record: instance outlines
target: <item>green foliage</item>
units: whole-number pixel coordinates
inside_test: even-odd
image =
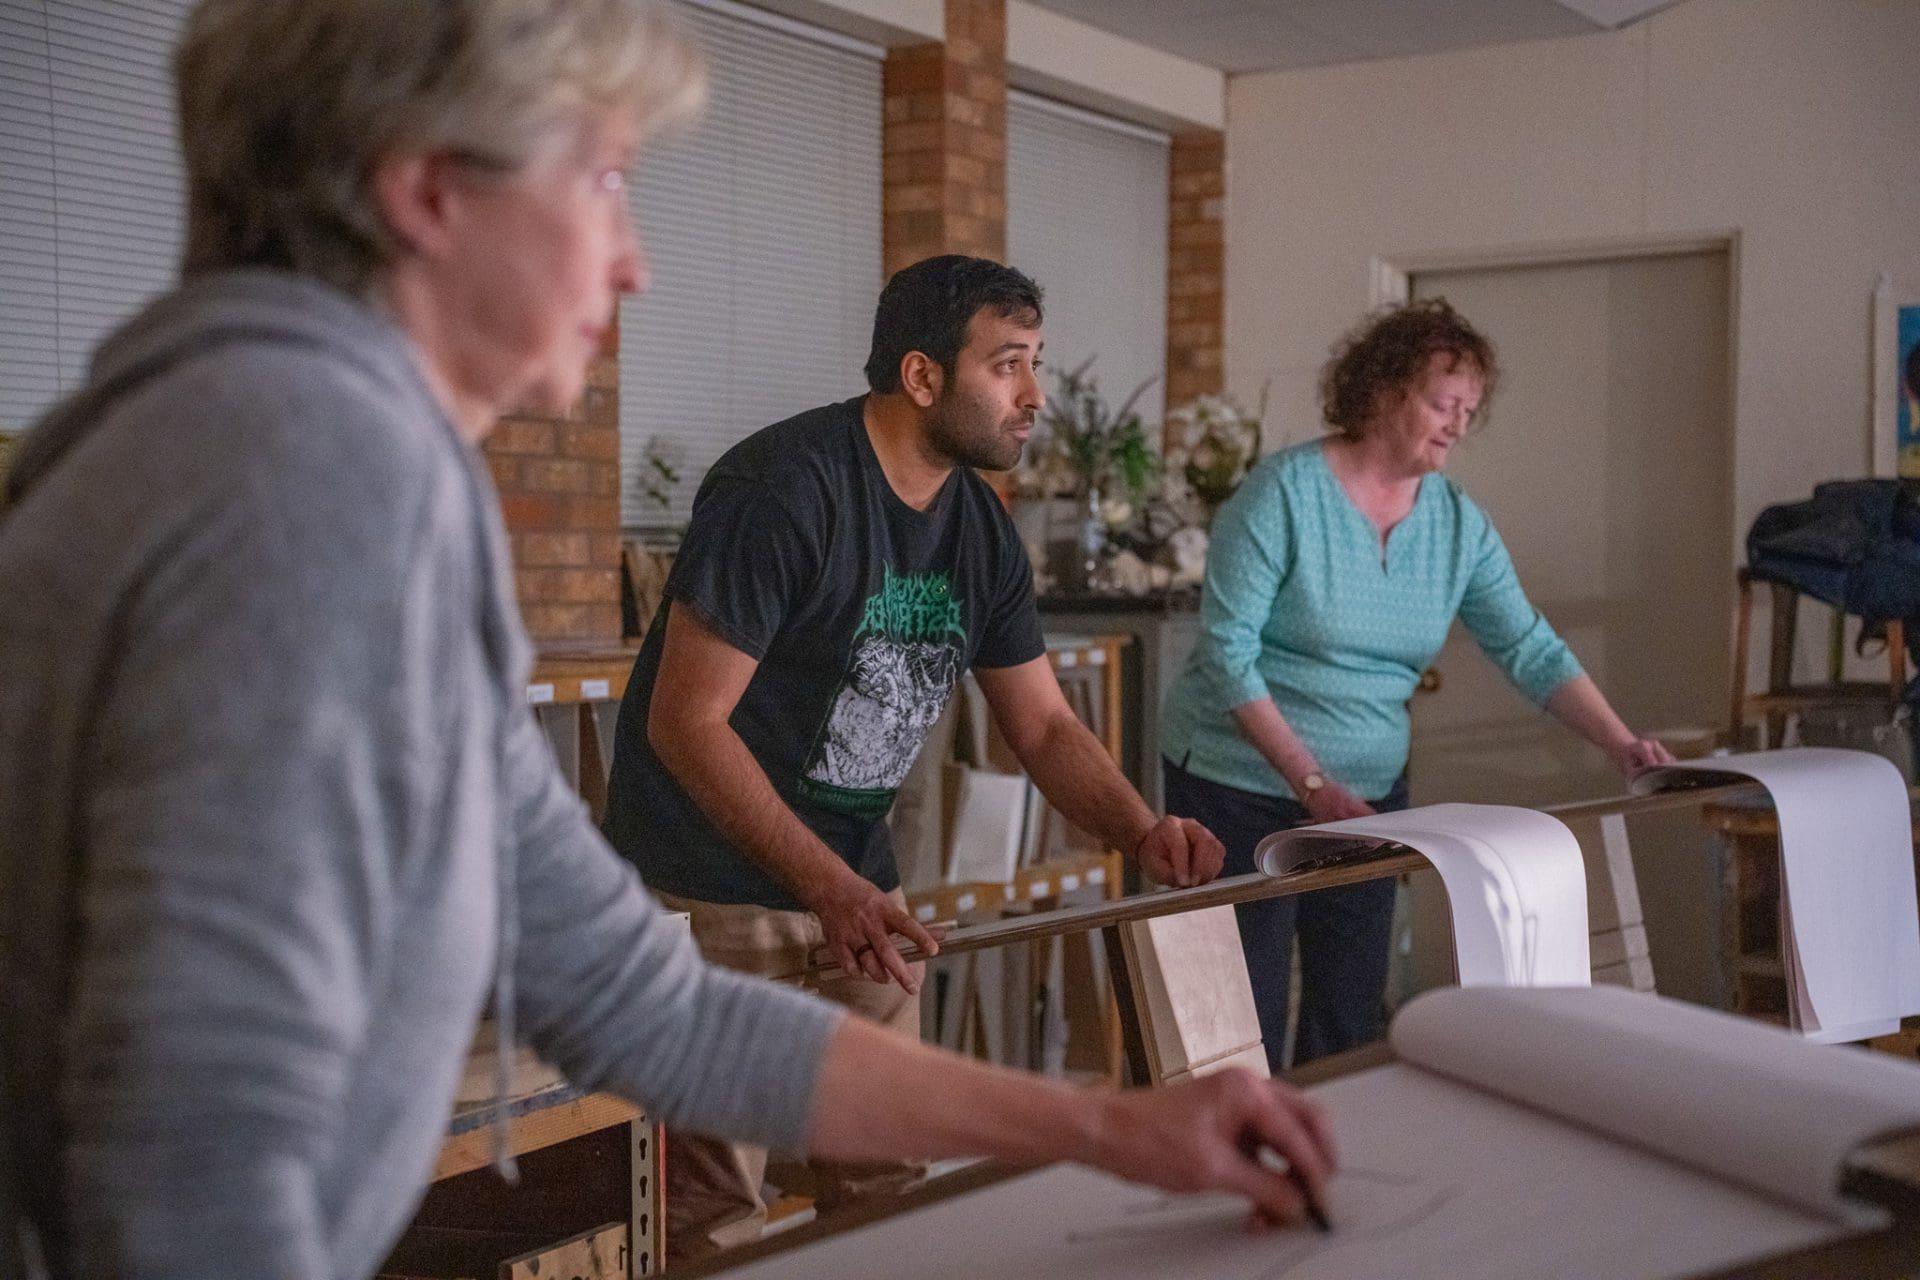
[[[1073,369],[1055,371],[1056,388],[1040,418],[1047,435],[1044,449],[1069,466],[1082,493],[1095,489],[1112,496],[1123,496],[1137,503],[1160,472],[1160,459],[1134,406],[1158,376],[1147,378],[1115,409],[1109,407],[1091,372],[1093,357]]]

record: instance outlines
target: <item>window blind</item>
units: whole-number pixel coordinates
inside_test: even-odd
[[[184,219],[181,167],[175,133],[169,62],[190,0],[0,0],[0,430],[20,430],[81,380],[93,349],[105,334],[176,279]]]
[[[1094,356],[1092,371],[1108,403],[1116,407],[1145,378],[1164,374],[1165,356],[1169,144],[1165,135],[1017,91],[1010,95],[1008,115],[1008,242],[1010,263],[1034,277],[1045,290],[1047,363],[1055,369],[1071,369]],[[1135,406],[1150,425],[1160,421],[1164,407],[1164,381],[1156,381]]]
[[[644,153],[632,189],[632,205],[651,266],[650,291],[622,304],[620,349],[623,524],[656,528],[684,523],[700,479],[725,450],[752,431],[803,410],[863,392],[873,310],[881,281],[881,51],[726,3],[679,4],[707,50],[713,75],[709,106],[697,127]],[[649,449],[665,453],[678,473],[664,508],[646,496]]]

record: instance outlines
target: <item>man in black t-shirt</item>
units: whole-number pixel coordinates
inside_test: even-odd
[[[1041,291],[1021,273],[988,260],[945,255],[899,271],[881,293],[866,372],[872,394],[795,416],[746,438],[710,469],[620,710],[605,829],[662,900],[691,914],[694,936],[710,960],[755,972],[792,973],[824,942],[847,975],[815,983],[822,995],[917,1036],[919,969],[899,956],[895,934],[932,953],[938,942],[906,911],[884,817],[962,672],[973,671],[1008,743],[1053,807],[1112,847],[1134,854],[1149,878],[1186,886],[1217,876],[1224,851],[1196,821],[1155,817],[1068,705],[1046,660],[1026,554],[997,495],[973,470],[1013,467],[1040,408]],[[679,1136],[669,1147],[668,1239],[680,1257],[757,1235],[764,1153]],[[821,1169],[821,1205],[899,1184],[900,1170]]]

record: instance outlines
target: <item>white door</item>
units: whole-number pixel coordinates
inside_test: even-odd
[[[1502,376],[1489,418],[1457,451],[1449,472],[1489,514],[1513,556],[1521,582],[1628,723],[1643,731],[1717,724],[1726,701],[1733,568],[1727,257],[1715,252],[1553,265],[1416,274],[1414,297],[1444,296],[1496,344]],[[1540,805],[1619,794],[1624,786],[1599,754],[1524,701],[1458,626],[1437,661],[1440,688],[1415,697],[1411,780],[1415,803],[1466,801]],[[1662,992],[1710,1000],[1715,960],[1713,879],[1691,814],[1672,822],[1637,821],[1632,832],[1657,979]],[[1447,959],[1431,946],[1438,907],[1433,887],[1416,889],[1417,981],[1445,978]]]

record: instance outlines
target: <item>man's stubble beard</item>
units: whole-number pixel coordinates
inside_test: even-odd
[[[1007,471],[1019,464],[1025,443],[1008,434],[1010,423],[996,419],[977,404],[955,391],[943,395],[928,414],[926,426],[928,441],[936,452],[954,465],[992,471]]]

